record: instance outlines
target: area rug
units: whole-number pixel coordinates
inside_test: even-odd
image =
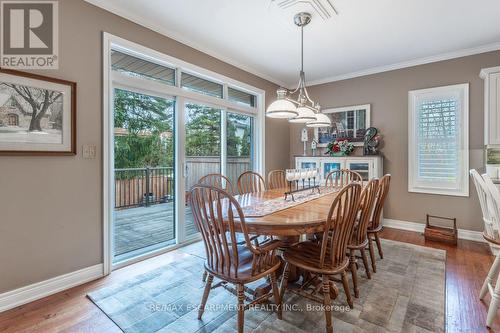
[[[383,239],[384,260],[377,259],[377,272],[368,280],[361,265],[359,270],[360,298],[356,299],[352,311],[348,307],[340,284],[341,293],[334,302],[333,324],[335,332],[443,332],[445,313],[445,269],[446,255],[445,251],[427,248]],[[195,332],[236,332],[236,297],[221,287],[211,291],[203,320],[197,320],[197,310],[203,291],[202,272],[204,255],[201,244],[197,243],[182,252],[190,254],[187,258],[132,278],[125,282],[114,284],[91,293],[87,296],[112,320],[125,332],[149,333],[154,332],[184,333]],[[300,333],[325,332],[324,312],[318,308],[318,304],[289,292],[285,294],[283,320],[279,320],[269,307],[259,307],[245,312],[245,332],[267,332]]]

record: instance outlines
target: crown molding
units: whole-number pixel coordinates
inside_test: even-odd
[[[188,40],[180,34],[170,31],[160,26],[149,23],[147,19],[137,14],[109,3],[104,0],[83,0],[86,2],[107,11],[124,18],[130,21],[177,41],[190,47],[254,75],[278,85],[290,89],[295,89],[295,83],[286,83],[281,80],[259,71],[251,67],[241,63],[231,58],[218,53],[206,47]],[[418,58],[411,60],[388,65],[378,66],[358,71],[332,76],[310,81],[307,84],[308,87],[327,83],[375,74],[437,62],[447,60],[483,53],[500,50],[500,42],[496,42],[475,47],[463,49],[426,57]]]
[[[262,73],[251,67],[243,64],[231,58],[218,53],[206,47],[188,40],[181,35],[154,24],[148,23],[147,19],[137,14],[111,4],[102,0],[83,0],[86,2],[111,13],[124,18],[130,21],[167,37],[215,58],[244,71],[283,87],[288,85],[284,82],[268,75],[269,74]]]
[[[375,67],[363,70],[329,77],[308,82],[307,86],[312,86],[343,80],[364,76],[381,73],[389,71],[412,67],[436,62],[454,59],[488,52],[500,50],[500,42],[496,42],[476,47],[463,49],[431,56],[419,58],[411,60],[388,65],[380,66]]]

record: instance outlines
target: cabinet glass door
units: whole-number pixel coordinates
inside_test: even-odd
[[[300,165],[300,169],[306,169],[317,168],[317,162],[315,161],[301,161],[299,165]]]
[[[340,161],[333,161],[329,162],[323,162],[322,165],[321,171],[323,180],[326,181],[326,179],[329,173],[333,171],[342,169],[342,162]]]
[[[361,162],[348,162],[347,164],[347,168],[358,173],[362,176],[363,181],[368,181],[370,178],[370,163],[368,162],[363,162],[359,161]]]

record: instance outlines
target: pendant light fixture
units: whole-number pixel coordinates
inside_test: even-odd
[[[303,30],[306,25],[310,23],[311,19],[311,14],[304,12],[294,15],[294,23],[301,28],[301,68],[299,76],[299,82],[297,88],[293,91],[289,92],[284,87],[277,90],[278,99],[270,104],[266,112],[266,116],[274,118],[288,118],[290,123],[305,123],[307,127],[328,127],[331,123],[330,119],[325,115],[320,112],[320,105],[316,103],[309,97],[306,86],[304,67],[304,39]],[[297,93],[299,94],[295,100],[291,97]]]

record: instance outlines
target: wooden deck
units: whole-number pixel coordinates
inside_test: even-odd
[[[144,253],[154,249],[154,247],[159,247],[175,243],[174,214],[174,208],[173,203],[165,203],[163,204],[158,204],[147,207],[140,207],[117,210],[114,213],[114,249],[115,257],[123,257],[144,249]],[[197,232],[193,221],[190,208],[186,206],[186,232],[188,237],[195,234]]]

